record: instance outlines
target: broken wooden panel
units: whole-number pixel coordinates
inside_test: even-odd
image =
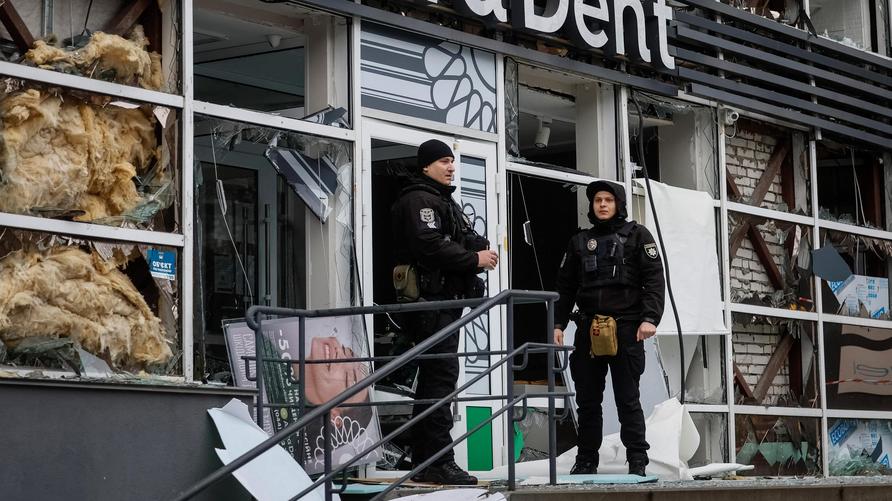
[[[838,252],[853,275],[842,281],[822,281],[825,288],[824,301],[824,312],[848,316],[886,320],[892,319],[890,312],[889,280],[892,263],[892,241],[837,231],[829,230],[821,230],[821,239],[825,246],[831,246]]]
[[[17,0],[4,2],[0,10],[0,19],[4,28],[0,33],[0,38],[12,40],[14,44],[0,44],[4,59],[32,66],[113,82],[177,94],[180,89],[179,32],[181,7],[178,2],[160,2],[153,0],[73,0],[57,3],[51,10],[53,18],[46,18],[40,2],[26,2]]]
[[[829,474],[833,476],[865,476],[892,475],[892,468],[890,468],[890,452],[892,452],[892,421],[875,419],[831,418],[828,421],[829,439],[830,443],[827,448],[829,463]]]
[[[63,90],[26,81],[7,79],[7,92],[0,93],[0,137],[4,145],[4,154],[0,159],[0,211],[4,212],[169,232],[179,229],[179,179],[178,168],[179,121],[177,113],[167,108],[126,101],[106,96]]]
[[[808,141],[804,133],[741,116],[734,125],[726,126],[725,149],[726,174],[727,178],[726,188],[729,201],[770,209],[800,214],[810,214],[810,169],[808,159]]]
[[[810,311],[814,310],[813,297],[814,286],[811,276],[812,229],[807,226],[735,212],[729,212],[729,255],[731,263],[731,301],[783,308]]]
[[[817,347],[815,324],[811,322],[735,313],[733,317],[732,358],[735,368],[735,402],[744,405],[756,405],[812,408],[819,406],[818,395],[819,387],[817,369]]]
[[[786,416],[772,416],[735,414],[735,436],[736,462],[754,466],[754,470],[738,472],[743,476],[785,476],[804,475],[813,476],[820,475],[822,471],[822,452],[824,448],[820,438],[820,419]]]
[[[697,450],[687,463],[691,467],[702,466],[713,463],[728,462],[728,418],[726,414],[712,413],[701,413],[691,412],[690,416],[700,436],[700,440]]]
[[[826,137],[816,145],[817,159],[818,191],[821,219],[867,227],[887,229],[887,212],[890,206],[889,189],[886,184],[889,177],[890,167],[887,154],[880,150],[862,145]]]
[[[856,409],[886,411],[892,411],[892,329],[871,327],[865,327],[825,322],[824,329],[826,386],[828,409]]]
[[[82,239],[0,227],[0,341],[4,346],[4,365],[49,370],[62,370],[86,377],[105,377],[122,371],[166,375],[182,375],[178,313],[179,292],[177,268],[181,263],[178,251],[168,247]]]

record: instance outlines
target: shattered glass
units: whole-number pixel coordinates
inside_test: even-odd
[[[725,404],[726,396],[724,381],[724,350],[725,340],[724,336],[706,335],[684,335],[684,346],[687,370],[685,376],[685,399],[686,403],[711,404]],[[657,336],[657,347],[663,369],[667,374],[671,395],[679,394],[679,352],[677,335]]]
[[[892,475],[889,453],[892,442],[892,420],[835,419],[831,418],[828,422],[830,445],[828,449],[829,461],[829,473],[833,476],[865,476]]]
[[[173,255],[172,266],[179,266],[179,252],[173,248],[81,239],[0,227],[0,341],[4,345],[5,365],[53,372],[72,373],[84,377],[104,377],[109,374],[124,378],[139,374],[145,376],[182,376],[179,322],[179,291],[175,278],[161,277],[149,255],[158,251]]]
[[[732,315],[733,323],[733,373],[736,404],[814,408],[820,407],[818,390],[821,386],[818,381],[816,325],[812,322],[737,313]]]
[[[688,462],[688,466],[692,467],[703,466],[713,463],[722,463],[728,461],[727,440],[728,428],[727,424],[728,418],[726,414],[692,412],[690,415],[700,436],[700,440],[697,450]]]
[[[879,229],[886,229],[886,208],[890,200],[890,187],[886,178],[888,156],[881,151],[865,149],[852,145],[841,143],[828,138],[817,143],[817,162],[819,213],[821,219],[864,227]]]
[[[821,235],[824,246],[832,246],[840,255],[853,274],[845,279],[837,281],[822,280],[823,294],[823,312],[853,317],[892,320],[890,312],[889,290],[890,265],[892,265],[892,241],[831,230],[822,230]]]
[[[818,476],[822,472],[820,419],[784,416],[745,415],[738,414],[735,418],[736,440],[736,463],[755,466],[755,470],[741,471],[737,475],[748,476]]]
[[[518,71],[518,65],[516,61],[510,58],[505,58],[505,130],[506,149],[509,157],[520,157],[519,131],[520,117],[520,113],[518,91],[519,80]]]

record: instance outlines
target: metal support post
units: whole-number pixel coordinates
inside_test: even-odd
[[[516,489],[515,480],[515,454],[514,431],[514,409],[513,404],[507,409],[507,433],[508,455],[507,461],[508,469],[508,490],[512,491]],[[514,349],[513,329],[514,325],[514,297],[508,297],[506,305],[506,338],[507,350],[510,354]],[[514,387],[513,389],[514,376],[513,372],[514,362],[513,358],[506,362],[506,388],[507,402],[512,404],[514,397]]]

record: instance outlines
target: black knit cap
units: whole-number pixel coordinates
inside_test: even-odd
[[[626,194],[623,186],[614,182],[599,180],[589,184],[586,189],[586,194],[589,202],[588,215],[589,220],[594,224],[599,223],[596,217],[592,206],[594,198],[597,192],[601,191],[605,191],[613,194],[616,200],[617,212],[612,221],[624,221],[628,216],[626,204]]]
[[[451,148],[445,143],[434,138],[423,143],[418,147],[417,156],[417,171],[421,172],[423,168],[440,159],[446,157],[452,157],[454,160],[454,154]]]

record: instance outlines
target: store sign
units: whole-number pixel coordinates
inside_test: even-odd
[[[500,0],[456,0],[455,5],[465,15],[481,17],[485,23],[508,22],[516,29],[537,33],[552,33],[561,32],[578,44],[604,50],[610,56],[622,55],[666,69],[675,69],[675,61],[668,51],[667,24],[673,17],[672,8],[666,5],[665,0],[547,0],[543,9],[536,9],[534,0],[510,0],[510,13]]]

